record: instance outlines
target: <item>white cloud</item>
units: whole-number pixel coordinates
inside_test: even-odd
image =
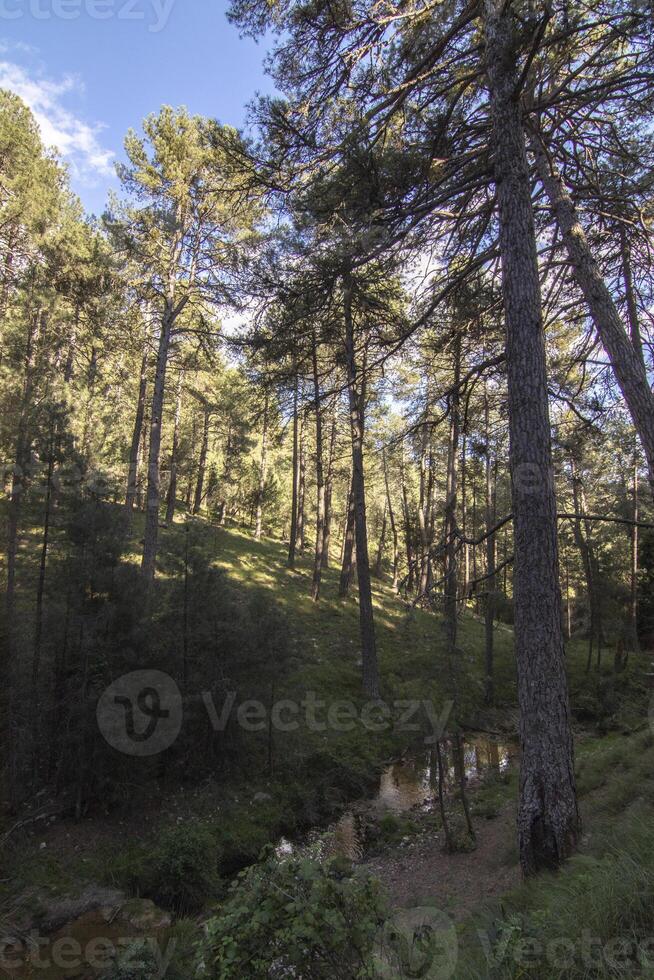
[[[64,105],[65,97],[82,90],[82,83],[73,76],[65,76],[59,81],[47,78],[41,73],[30,75],[26,69],[10,61],[0,61],[0,87],[13,91],[29,106],[40,128],[43,142],[48,147],[55,147],[69,166],[73,177],[87,186],[96,186],[99,180],[114,176],[114,153],[101,145],[99,135],[104,127],[100,124],[90,124],[82,120]]]

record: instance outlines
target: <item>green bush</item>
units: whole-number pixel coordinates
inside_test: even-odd
[[[135,940],[119,952],[116,960],[109,969],[102,974],[101,980],[158,980],[160,973],[160,969],[152,942],[147,940]]]
[[[152,899],[156,903],[181,915],[201,910],[208,902],[220,896],[221,882],[218,871],[220,851],[216,837],[204,827],[190,827],[185,825],[165,829],[158,838],[147,845],[129,849],[114,861],[111,876],[115,882],[135,894]]]
[[[459,945],[462,952],[454,980],[521,980],[546,978],[553,980],[605,980],[615,977],[654,976],[654,955],[650,939],[654,930],[654,850],[651,846],[651,810],[641,806],[622,819],[619,847],[610,847],[600,858],[577,855],[556,875],[541,875],[523,886],[502,904],[501,915],[484,923],[476,918],[469,924],[478,941],[471,935]],[[486,943],[479,944],[481,934],[486,935]]]
[[[306,980],[352,980],[374,976],[370,962],[375,936],[385,916],[385,908],[376,882],[366,878],[347,878],[332,864],[322,865],[306,859],[281,861],[272,856],[261,864],[243,873],[235,883],[218,916],[207,924],[207,943],[203,958],[209,980],[265,980],[273,975],[299,976]]]

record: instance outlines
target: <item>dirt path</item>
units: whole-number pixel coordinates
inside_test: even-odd
[[[515,829],[515,806],[511,803],[506,806],[495,819],[475,821],[477,847],[473,852],[449,854],[442,851],[442,835],[437,833],[420,835],[416,842],[407,846],[395,846],[361,865],[362,870],[376,876],[387,889],[393,907],[408,907],[435,900],[439,907],[458,920],[465,918],[475,907],[504,893],[517,885],[521,878],[514,847]]]

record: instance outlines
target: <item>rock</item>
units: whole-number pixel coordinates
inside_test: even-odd
[[[264,792],[257,792],[253,797],[252,802],[256,804],[270,802],[273,798],[271,794]]]
[[[120,919],[140,931],[151,932],[161,929],[168,928],[171,924],[171,918],[169,914],[158,907],[150,899],[132,899],[123,905],[120,911]]]
[[[55,932],[70,922],[92,911],[110,908],[116,911],[125,901],[125,894],[119,890],[93,885],[89,885],[78,897],[50,898],[40,898],[39,903],[41,910],[39,917],[41,929],[46,933]]]

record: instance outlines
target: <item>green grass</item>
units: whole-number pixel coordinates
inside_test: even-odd
[[[617,735],[583,740],[577,751],[578,784],[584,832],[580,850],[557,874],[541,874],[469,918],[459,930],[459,958],[454,980],[517,980],[521,978],[570,978],[574,980],[603,980],[615,977],[654,977],[654,849],[650,838],[654,812],[654,738],[649,730],[627,737]]]

